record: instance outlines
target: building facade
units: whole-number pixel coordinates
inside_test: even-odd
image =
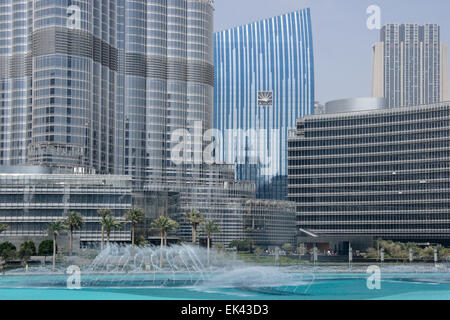
[[[217,153],[218,159],[223,162],[236,164],[236,179],[256,182],[257,198],[286,199],[287,154],[285,146],[287,142],[288,130],[294,128],[296,119],[314,113],[314,61],[310,9],[305,9],[216,33],[214,39],[215,48],[214,59],[215,69],[214,127],[217,131],[219,146]]]
[[[252,239],[257,246],[282,246],[287,243],[291,244],[295,244],[296,238],[296,203],[285,201],[261,200],[249,200],[245,203],[247,211],[244,217],[244,230],[245,238]]]
[[[1,24],[0,29],[0,101],[2,109],[2,119],[0,153],[0,165],[36,164],[61,169],[82,168],[81,172],[94,171],[105,174],[117,172],[119,163],[113,156],[119,153],[121,144],[116,141],[116,128],[120,123],[120,110],[123,106],[119,75],[119,43],[124,21],[120,19],[120,1],[50,1],[46,0],[32,1],[19,1],[5,0],[0,5]]]
[[[137,188],[154,181],[183,179],[190,166],[188,161],[182,166],[175,166],[171,160],[171,132],[180,129],[201,138],[205,130],[212,128],[212,112],[214,79],[213,54],[213,6],[211,1],[177,0],[5,0],[0,3],[0,92],[1,121],[0,165],[41,165],[64,171],[75,169],[79,172],[94,172],[102,174],[124,174],[133,176]]]
[[[212,128],[212,115],[214,76],[213,55],[213,20],[214,12],[213,1],[183,0],[135,0],[125,2],[127,24],[124,69],[125,75],[125,173],[134,176],[141,186],[154,183],[183,183],[192,169],[195,173],[200,168],[193,166],[192,159],[185,159],[181,165],[173,164],[171,152],[179,140],[172,141],[172,132],[182,130],[181,138],[192,145],[192,153],[203,149],[203,132]]]
[[[226,245],[235,240],[242,240],[245,238],[244,231],[244,216],[246,212],[245,204],[247,200],[255,199],[255,184],[251,182],[240,181],[236,181],[234,176],[235,170],[234,165],[225,164],[211,166],[204,168],[202,177],[198,177],[190,180],[187,184],[183,192],[180,192],[180,202],[179,211],[174,214],[174,218],[181,223],[177,234],[182,239],[188,241],[192,241],[191,224],[184,219],[184,214],[193,209],[199,210],[205,217],[205,219],[212,220],[219,226],[221,231],[212,235],[212,240],[214,244],[220,243]],[[205,239],[205,235],[199,227],[199,239]]]
[[[449,243],[450,239],[450,106],[447,102],[422,106],[311,116],[298,120],[296,130],[292,131],[289,140],[289,200],[297,202],[297,228],[310,237],[331,237],[345,239],[366,237],[408,241],[424,241]]]
[[[441,102],[449,100],[448,91],[448,46],[440,41],[440,25],[432,24],[421,25],[415,24],[387,24],[381,30],[380,41],[373,46],[373,70],[372,93],[374,97],[385,97],[389,107],[411,106]]]
[[[0,224],[7,224],[9,228],[0,235],[0,241],[5,240],[16,242],[15,240],[32,239],[39,242],[48,237],[48,224],[57,220],[64,220],[71,211],[80,212],[83,216],[85,224],[80,231],[75,231],[75,236],[82,244],[97,243],[101,240],[101,227],[97,210],[108,208],[112,210],[112,215],[124,223],[123,214],[132,207],[132,182],[130,176],[102,175],[52,174],[48,169],[43,168],[14,166],[9,168],[1,167],[0,180]],[[129,242],[131,238],[129,225],[111,233],[111,241]]]

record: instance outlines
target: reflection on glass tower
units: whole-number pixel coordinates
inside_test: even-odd
[[[314,112],[314,66],[310,9],[305,9],[291,13],[216,33],[214,38],[215,46],[214,60],[216,69],[215,77],[214,126],[219,131],[218,135],[221,142],[217,155],[221,161],[236,164],[236,175],[239,180],[248,180],[256,182],[258,198],[286,199],[287,151],[287,142],[288,130],[295,128],[296,119]]]

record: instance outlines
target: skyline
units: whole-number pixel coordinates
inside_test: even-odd
[[[199,317],[277,318],[278,311],[288,309],[270,306],[271,300],[450,300],[450,103],[446,89],[449,34],[440,41],[440,30],[449,30],[448,3],[439,7],[414,0],[397,0],[398,9],[386,0],[250,0],[238,1],[210,0],[0,0],[0,300],[178,300],[174,307],[160,303],[153,309],[171,319]]]
[[[290,0],[269,1],[265,0],[248,0],[244,2],[236,0],[216,0],[215,23],[214,32],[238,26],[253,23],[257,21],[308,7],[311,8],[313,40],[314,44],[316,100],[322,103],[335,99],[359,97],[367,97],[371,96],[372,52],[372,45],[379,40],[381,30],[369,30],[366,25],[367,17],[366,10],[369,5],[378,5],[381,9],[381,26],[390,23],[438,23],[441,27],[441,42],[450,43],[450,24],[445,13],[450,9],[450,2],[442,0],[434,0],[425,2],[418,0],[398,0],[394,1],[380,0],[304,0],[300,1]],[[238,5],[241,10],[234,10]],[[348,73],[350,67],[354,71]],[[334,15],[329,14],[334,11]]]

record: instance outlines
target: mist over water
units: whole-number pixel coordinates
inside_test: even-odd
[[[237,259],[236,254],[207,249],[188,245],[179,245],[162,248],[158,246],[134,247],[127,245],[113,245],[108,246],[95,257],[90,264],[80,267],[80,283],[82,289],[103,290],[136,290],[172,288],[195,291],[201,294],[229,294],[243,296],[258,294],[273,296],[298,296],[309,297],[315,289],[321,288],[330,294],[335,287],[329,287],[327,283],[339,281],[335,284],[350,283],[366,294],[366,266],[354,266],[350,267],[345,265],[331,266],[300,265],[287,267],[264,266],[247,263]],[[383,284],[392,286],[392,290],[397,290],[399,285],[408,286],[420,284],[431,285],[450,285],[450,275],[448,265],[444,263],[436,266],[408,264],[382,266]],[[26,273],[24,268],[10,271],[0,278],[0,288],[28,288],[67,289],[68,276],[66,266],[57,268],[57,272],[53,273],[50,266],[42,267],[31,267]]]
[[[124,246],[118,245],[111,245],[104,249],[94,260],[91,265],[85,270],[99,272],[110,272],[114,273],[121,272],[151,272],[186,273],[198,273],[211,272],[235,268],[245,264],[237,260],[227,253],[222,253],[212,249],[210,251],[208,264],[208,250],[204,248],[184,245],[179,245],[162,248],[158,246],[134,247],[128,245]]]
[[[294,273],[288,269],[266,266],[256,266],[239,260],[234,253],[221,252],[198,247],[183,245],[179,245],[162,248],[158,246],[134,247],[127,245],[118,245],[114,244],[107,246],[90,264],[80,268],[81,286],[85,288],[97,288],[166,287],[194,287],[200,290],[206,290],[214,288],[239,288],[265,290],[278,293],[280,287],[282,295],[292,291],[296,292],[299,286],[308,287],[311,283],[313,277],[304,273]],[[53,273],[50,267],[31,267],[26,273],[24,269],[14,270],[5,274],[12,276],[0,283],[0,287],[14,287],[18,288],[31,287],[65,287],[67,283],[66,269],[61,267],[57,268],[57,272]]]

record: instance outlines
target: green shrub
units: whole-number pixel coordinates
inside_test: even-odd
[[[247,239],[243,240],[234,240],[230,242],[229,247],[232,248],[238,248],[236,249],[240,252],[244,251],[248,251],[252,252],[253,251],[254,243],[252,239]]]
[[[142,247],[147,246],[149,242],[148,242],[144,236],[141,235],[136,238],[135,243],[138,247]]]
[[[29,255],[32,256],[36,255],[36,247],[34,242],[32,241],[29,241],[22,243],[20,247],[19,252],[22,251],[26,251],[31,254]]]
[[[255,248],[254,253],[258,256],[262,256],[265,252],[264,248],[258,246],[258,247]]]
[[[38,248],[38,255],[46,257],[47,256],[53,255],[53,240],[45,240],[41,242]]]
[[[22,246],[24,247],[21,247],[18,253],[18,256],[23,263],[24,264],[26,264],[29,259],[30,259],[33,254],[32,255],[32,250],[26,246]]]
[[[293,249],[293,245],[289,243],[287,243],[283,245],[282,248],[287,254],[291,253]]]
[[[409,252],[412,248],[414,260],[434,260],[434,252],[437,248],[440,261],[441,260],[446,260],[450,259],[450,249],[444,248],[443,246],[439,245],[436,247],[429,246],[424,248],[422,248],[412,243],[404,243],[382,240],[380,239],[375,242],[375,248],[383,248],[385,252],[385,259],[396,259],[409,260]],[[370,247],[364,255],[367,258],[378,258],[378,250]]]
[[[8,242],[4,242],[0,244],[0,257],[6,262],[13,260],[16,256],[16,248],[12,243]]]
[[[434,248],[432,247],[426,247],[428,248],[424,248],[419,255],[419,258],[422,259],[429,260],[434,259]]]
[[[363,254],[364,257],[368,259],[377,259],[379,258],[379,254],[377,249],[373,248],[369,248],[365,254]]]

